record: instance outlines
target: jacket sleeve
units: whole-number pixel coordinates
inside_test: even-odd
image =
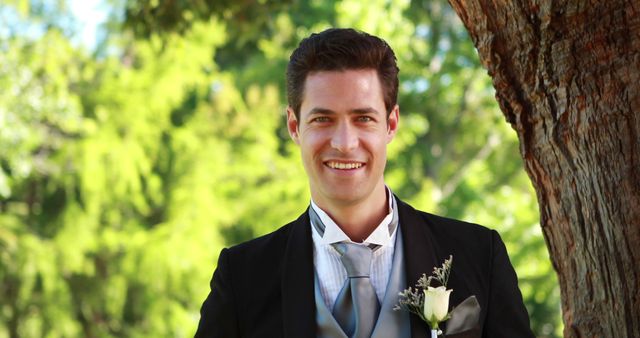
[[[229,338],[240,337],[236,307],[230,273],[229,260],[229,253],[228,249],[223,249],[220,254],[217,267],[213,275],[210,285],[211,290],[204,302],[200,311],[201,316],[197,331],[195,335],[196,338]]]
[[[497,232],[493,229],[492,234],[492,240],[493,256],[489,294],[489,306],[483,332],[483,337],[489,338],[534,337],[530,327],[529,319],[527,311],[524,305],[521,293],[518,287],[518,282],[516,274],[509,260],[505,245]]]

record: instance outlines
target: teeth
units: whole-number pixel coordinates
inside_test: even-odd
[[[361,167],[362,165],[362,163],[351,163],[331,162],[327,162],[328,166],[334,169],[343,169],[341,170],[348,169],[356,169]]]

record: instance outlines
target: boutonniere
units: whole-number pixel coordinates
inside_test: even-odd
[[[443,332],[439,328],[439,324],[450,318],[450,314],[448,311],[450,294],[454,290],[446,288],[452,263],[452,256],[450,255],[444,262],[441,267],[435,267],[431,276],[422,275],[414,288],[410,287],[399,293],[399,298],[398,303],[393,310],[405,310],[416,315],[428,324],[431,329],[431,337],[435,338]],[[432,284],[435,280],[439,285],[433,288]]]

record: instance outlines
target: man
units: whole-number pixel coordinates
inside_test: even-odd
[[[398,292],[414,284],[423,273],[429,274],[451,254],[454,258],[447,288],[453,290],[450,301],[452,305],[464,304],[470,307],[443,325],[447,337],[533,337],[516,278],[499,234],[483,227],[417,211],[394,196],[384,182],[386,147],[397,132],[400,112],[397,104],[398,70],[394,53],[382,39],[350,29],[330,29],[303,40],[291,56],[287,72],[288,107],[287,126],[293,141],[299,146],[312,197],[311,205],[298,219],[267,235],[222,251],[211,284],[211,292],[203,304],[197,337],[428,337],[429,327],[415,315],[393,309],[398,300]]]

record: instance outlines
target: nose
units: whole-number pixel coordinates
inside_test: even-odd
[[[331,146],[335,149],[342,153],[348,153],[358,147],[358,139],[357,130],[352,126],[347,123],[341,123],[336,126],[331,139]]]

